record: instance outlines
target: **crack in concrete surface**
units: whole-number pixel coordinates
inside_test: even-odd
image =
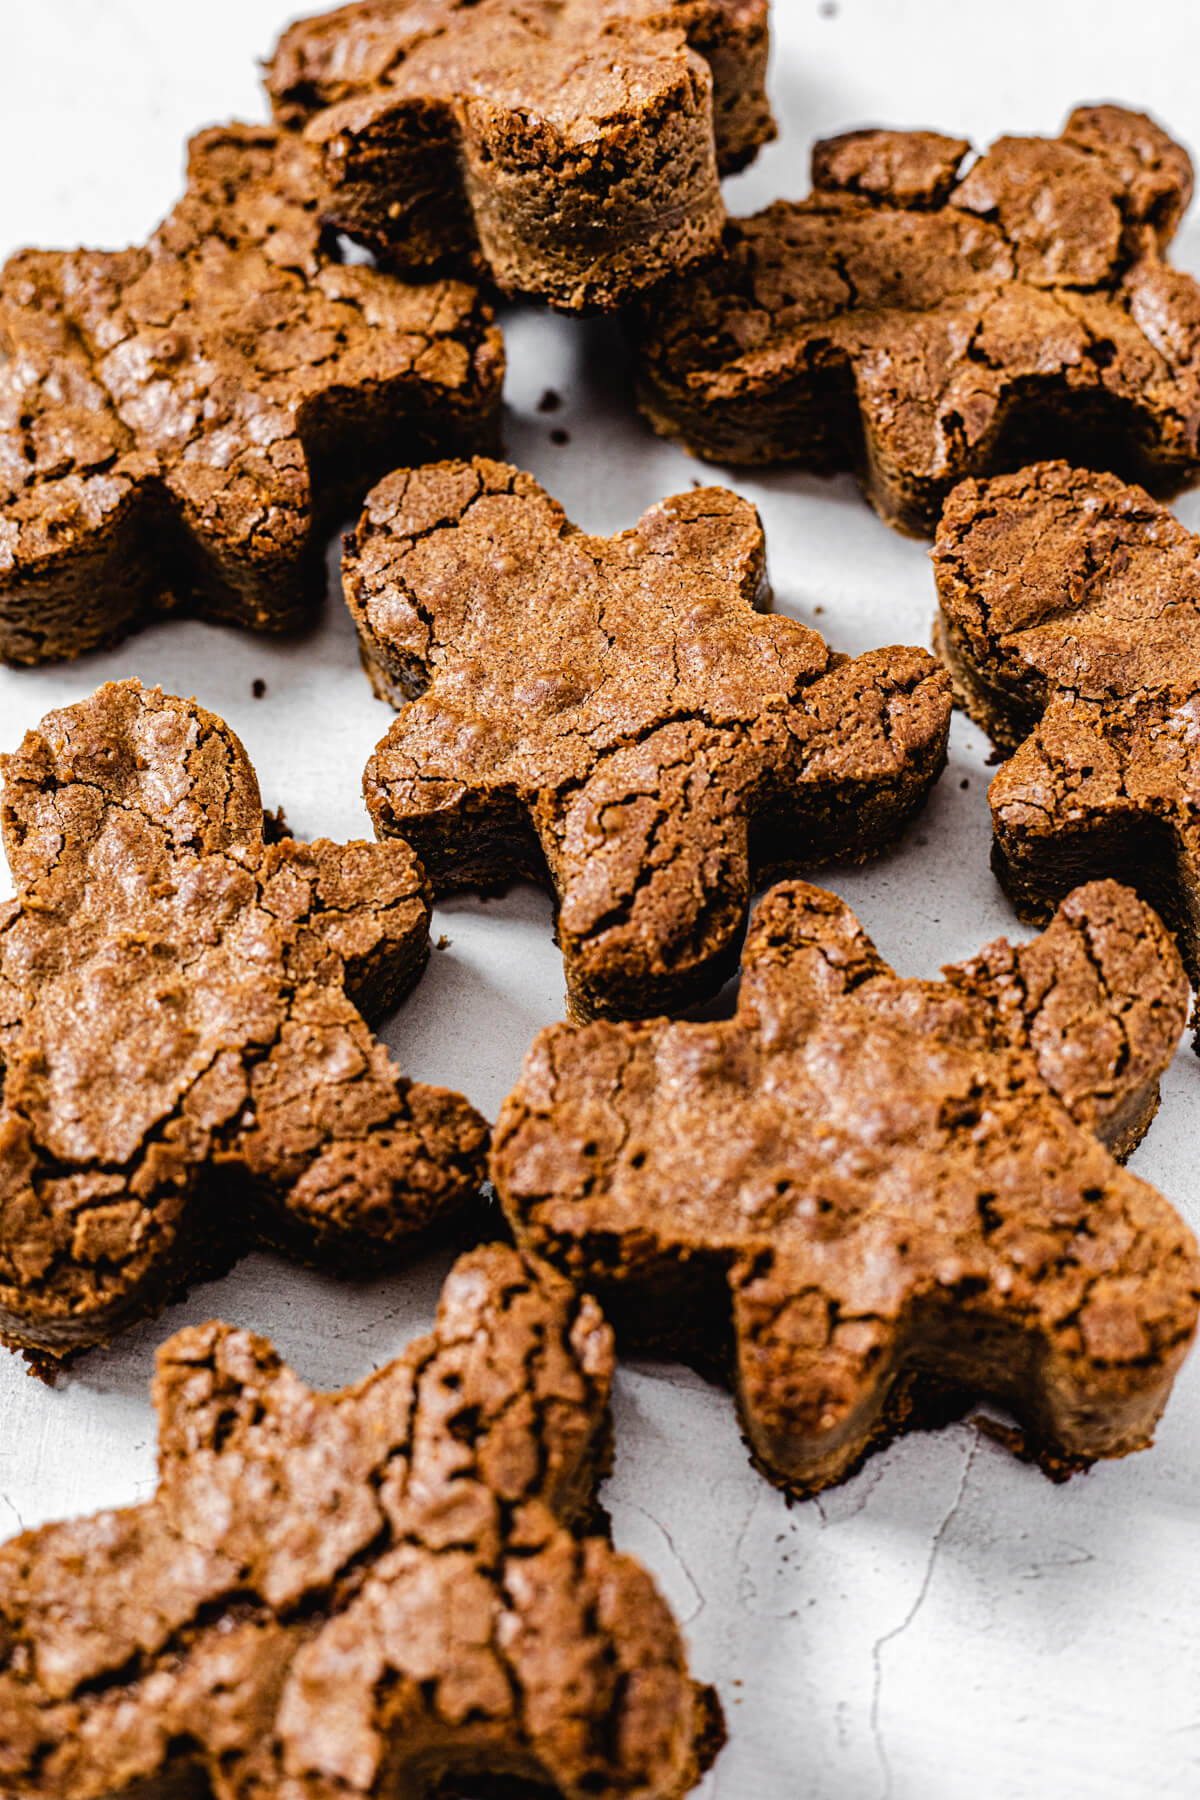
[[[979,1440],[974,1435],[966,1447],[957,1487],[951,1503],[932,1536],[923,1577],[917,1594],[906,1615],[898,1624],[875,1640],[872,1649],[873,1688],[869,1720],[871,1733],[883,1780],[878,1800],[890,1800],[893,1793],[893,1773],[880,1725],[880,1717],[883,1673],[883,1651],[910,1629],[928,1596],[941,1545],[960,1508],[979,1447]]]
[[[707,1597],[692,1573],[687,1561],[677,1545],[671,1532],[661,1519],[645,1507],[627,1497],[614,1501],[614,1508],[623,1507],[639,1514],[651,1524],[664,1540],[675,1562],[693,1593],[694,1603],[689,1611],[685,1614],[676,1609],[680,1626],[692,1623],[704,1609],[707,1603]]]

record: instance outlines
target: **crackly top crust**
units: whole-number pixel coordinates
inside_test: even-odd
[[[538,1038],[496,1126],[491,1173],[519,1242],[610,1297],[643,1336],[688,1334],[711,1356],[724,1343],[731,1290],[740,1405],[754,1451],[772,1479],[806,1492],[845,1475],[881,1430],[893,1392],[914,1370],[981,1389],[1013,1406],[1054,1445],[1088,1458],[1145,1444],[1195,1327],[1200,1265],[1188,1228],[1158,1194],[1117,1167],[1104,1142],[1125,1153],[1144,1130],[1186,1017],[1187,985],[1169,936],[1130,890],[1106,882],[1076,891],[1040,938],[1018,949],[999,942],[937,983],[898,979],[836,897],[796,882],[775,887],[758,908],[747,942],[738,1011],[731,1022],[553,1027]]]
[[[497,1773],[553,1783],[565,1797],[679,1800],[714,1746],[714,1702],[690,1682],[678,1628],[645,1572],[596,1537],[583,1537],[603,1466],[613,1361],[610,1334],[594,1303],[495,1245],[460,1259],[446,1282],[434,1333],[359,1385],[330,1395],[311,1392],[262,1339],[217,1323],[179,1332],[160,1351],[154,1397],[160,1418],[159,1491],[146,1505],[28,1532],[0,1550],[0,1779],[14,1800],[104,1800],[198,1769],[222,1800],[384,1800],[411,1778]]]
[[[377,107],[401,98],[490,109],[548,128],[558,142],[583,149],[613,126],[628,126],[693,77],[692,43],[712,60],[742,54],[767,36],[767,0],[361,0],[330,13],[299,21],[284,32],[267,67],[266,82],[278,121],[291,127],[313,120],[309,141],[324,142],[339,132],[361,130]],[[772,132],[770,117],[760,93],[752,131],[738,119],[738,137],[719,144],[724,166],[740,166]]]
[[[1080,470],[1061,463],[1040,464],[984,483],[969,481],[956,488],[943,514],[933,554],[945,624],[977,672],[1031,722],[1056,692],[1073,694],[1137,720],[1137,704],[1178,711],[1178,749],[1187,746],[1187,719],[1200,693],[1200,540],[1143,490],[1110,475]],[[1173,767],[1176,788],[1189,787],[1187,759],[1168,758],[1155,713],[1141,722],[1145,754]]]
[[[634,529],[606,539],[580,532],[528,474],[480,459],[399,473],[377,486],[347,550],[344,585],[370,671],[394,703],[415,695],[377,749],[366,772],[367,801],[378,830],[410,836],[436,883],[547,873],[559,897],[558,927],[573,1004],[581,1011],[649,1012],[717,979],[743,928],[752,866],[875,848],[896,831],[939,770],[949,716],[943,673],[923,651],[899,647],[842,660],[801,624],[755,611],[768,602],[763,534],[754,507],[723,489],[697,490],[653,506]],[[774,823],[752,853],[749,821],[766,814]]]
[[[989,794],[997,833],[999,871],[1024,911],[1042,912],[1068,869],[1083,867],[1094,873],[1121,870],[1156,902],[1178,933],[1194,980],[1200,971],[1200,540],[1141,488],[1055,462],[983,483],[965,482],[950,497],[935,541],[941,644],[963,702],[999,744],[1016,752],[994,778]]]
[[[97,560],[112,554],[136,600],[191,578],[214,609],[257,625],[289,620],[299,605],[297,563],[312,541],[314,514],[350,497],[382,429],[375,415],[381,395],[392,409],[391,446],[398,453],[406,419],[418,433],[424,416],[436,442],[450,444],[447,422],[460,421],[462,439],[486,439],[499,401],[503,350],[475,289],[455,281],[411,286],[367,268],[342,266],[321,255],[322,228],[308,160],[299,146],[270,129],[232,126],[201,133],[190,145],[188,190],[146,246],[122,251],[20,251],[0,271],[0,656],[21,662],[74,653],[113,634],[108,611],[132,602],[96,593]],[[166,526],[173,513],[205,568],[186,577]],[[92,589],[80,607],[72,580]]]
[[[724,255],[701,278],[671,287],[649,309],[642,341],[643,398],[653,421],[701,449],[752,461],[799,455],[827,468],[854,462],[860,429],[871,497],[893,522],[930,529],[949,484],[967,473],[985,473],[1028,412],[1032,432],[1053,430],[1045,408],[1094,401],[1110,407],[1100,420],[1133,459],[1185,466],[1196,459],[1200,424],[1200,290],[1161,259],[1193,191],[1188,155],[1148,118],[1112,105],[1076,109],[1059,139],[1002,137],[959,178],[965,142],[925,132],[863,131],[816,146],[813,194],[803,202],[781,202],[728,228]]]
[[[289,28],[266,69],[276,119],[303,133],[322,175],[326,216],[392,268],[470,268],[506,292],[528,294],[565,310],[613,309],[715,250],[725,218],[718,174],[745,164],[775,131],[764,88],[769,42],[767,0],[366,0]]]
[[[478,1184],[486,1130],[461,1097],[403,1080],[359,1012],[381,1013],[417,975],[428,948],[429,898],[421,868],[406,844],[265,843],[256,777],[237,738],[214,714],[131,681],[102,687],[87,701],[47,717],[16,754],[2,758],[4,836],[19,894],[0,908],[0,1333],[7,1342],[55,1353],[97,1341],[159,1303],[195,1257],[192,1238],[244,1233],[243,1206],[228,1202],[238,1178],[269,1209],[266,1231],[345,1255],[393,1248],[467,1197]]]

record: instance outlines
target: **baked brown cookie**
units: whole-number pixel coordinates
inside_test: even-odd
[[[753,879],[768,871],[875,853],[897,837],[943,767],[950,708],[945,672],[921,649],[887,648],[851,660],[831,654],[818,634],[789,619],[760,615],[769,602],[763,532],[754,506],[723,489],[698,490],[653,506],[634,529],[605,540],[578,531],[530,475],[483,460],[396,473],[374,489],[345,559],[345,587],[368,671],[379,695],[406,706],[368,764],[364,786],[377,832],[410,839],[437,889],[494,885],[518,876],[544,881],[555,893],[570,1005],[577,1016],[649,1016],[712,994],[735,966]]]
[[[0,1341],[53,1359],[98,1342],[157,1309],[182,1283],[259,1235],[317,1260],[376,1266],[478,1191],[487,1127],[460,1096],[403,1079],[367,1025],[413,983],[428,953],[429,897],[421,869],[406,844],[264,842],[264,817],[254,772],[236,736],[214,714],[131,681],[104,686],[82,704],[48,715],[15,754],[1,759],[4,842],[19,893],[0,907]]]
[[[1074,455],[1161,483],[1192,474],[1200,454],[1200,285],[1162,259],[1193,188],[1186,152],[1146,117],[1114,106],[1078,108],[1058,139],[1001,138],[960,177],[967,142],[927,132],[863,131],[817,145],[813,160],[813,194],[729,225],[722,255],[710,268],[656,295],[639,330],[639,403],[653,426],[706,458],[743,465],[788,460],[820,473],[856,469],[871,502],[889,524],[930,534],[949,488],[963,476],[992,474],[1042,456]]]
[[[952,493],[933,550],[941,612],[937,641],[961,702],[999,747],[1014,753],[989,788],[994,828],[993,867],[1023,918],[1041,920],[1075,881],[1109,875],[1129,881],[1161,912],[1178,937],[1193,983],[1200,986],[1200,540],[1141,488],[1052,462],[984,483],[966,482]]]
[[[300,129],[320,166],[328,218],[395,267],[461,266],[487,276],[504,291],[534,296],[568,310],[617,307],[662,278],[716,249],[725,220],[718,175],[744,166],[775,132],[764,87],[768,53],[768,0],[365,0],[287,29],[267,67],[266,79],[278,123]]]
[[[497,440],[503,360],[502,340],[476,290],[456,281],[411,286],[366,267],[341,265],[322,257],[322,231],[308,158],[298,144],[266,127],[233,126],[203,132],[190,145],[187,191],[146,247],[116,252],[23,250],[0,270],[0,661],[28,664],[77,655],[115,641],[150,614],[174,607],[259,630],[284,630],[304,622],[324,594],[323,528],[395,462],[491,447]]]
[[[1169,935],[1134,893],[1108,882],[1074,892],[1039,939],[1015,949],[1001,940],[935,982],[898,979],[836,896],[795,882],[774,888],[759,906],[748,937],[738,1012],[730,1022],[553,1027],[539,1036],[496,1126],[491,1171],[518,1242],[595,1290],[629,1338],[713,1361],[729,1346],[741,1418],[754,1458],[770,1480],[803,1496],[841,1479],[897,1428],[932,1416],[950,1386],[1011,1406],[1046,1453],[1078,1463],[1146,1446],[1193,1335],[1200,1296],[1200,1261],[1189,1229],[1160,1195],[1116,1165],[1145,1131],[1186,1016],[1187,984]]]
[[[215,1800],[391,1800],[396,1795],[471,1793],[488,1774],[548,1785],[569,1800],[679,1800],[722,1740],[716,1696],[691,1681],[678,1626],[644,1569],[593,1534],[596,1489],[608,1459],[612,1340],[596,1304],[502,1246],[463,1256],[446,1281],[434,1333],[357,1386],[329,1395],[309,1390],[262,1339],[217,1323],[179,1332],[160,1351],[154,1394],[160,1422],[158,1493],[147,1504],[29,1532],[0,1549],[0,1780],[8,1800],[89,1800],[211,1790]]]

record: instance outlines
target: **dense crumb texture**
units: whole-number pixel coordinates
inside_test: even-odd
[[[367,1025],[416,979],[428,951],[429,895],[419,863],[405,843],[301,844],[275,830],[268,845],[255,775],[237,738],[215,715],[132,681],[104,686],[82,704],[47,716],[16,753],[1,759],[4,840],[19,893],[0,907],[0,1341],[54,1357],[97,1342],[157,1308],[182,1281],[259,1235],[322,1261],[377,1264],[473,1195],[482,1177],[487,1127],[460,1096],[403,1079]]]
[[[654,427],[715,461],[751,464],[790,460],[822,473],[855,468],[873,505],[891,525],[929,534],[950,487],[963,476],[996,474],[1038,457],[1074,456],[1145,479],[1173,483],[1192,471],[1200,455],[1200,286],[1162,259],[1193,189],[1187,153],[1146,117],[1110,105],[1077,109],[1059,139],[1001,138],[960,177],[967,143],[930,132],[861,131],[816,146],[811,197],[730,224],[720,259],[649,301],[640,329],[639,402]]]
[[[286,30],[266,70],[276,121],[302,132],[322,173],[326,217],[392,265],[409,269],[457,264],[484,275],[506,292],[528,294],[565,309],[612,308],[716,249],[725,220],[718,175],[744,166],[775,132],[764,89],[768,52],[768,0],[363,0]]]
[[[999,746],[1014,753],[991,783],[995,869],[1024,918],[1042,919],[1074,881],[1113,874],[1134,884],[1176,930],[1194,984],[1200,984],[1200,541],[1140,488],[1060,464],[1039,465],[986,483],[966,482],[950,496],[933,550],[941,608],[939,643],[962,703]]]
[[[873,853],[896,837],[943,766],[950,707],[945,671],[921,649],[890,648],[849,660],[832,655],[817,632],[756,610],[769,605],[763,533],[755,508],[723,488],[697,490],[656,504],[631,531],[604,540],[578,531],[530,475],[480,459],[394,474],[374,489],[345,559],[345,587],[367,668],[380,694],[405,707],[367,766],[365,794],[378,833],[411,840],[436,888],[495,884],[519,875],[545,881],[555,893],[570,1003],[577,1016],[650,1016],[713,993],[735,964],[753,879],[766,871]]]
[[[180,1332],[160,1351],[155,1391],[160,1428],[158,1493],[147,1505],[29,1532],[0,1549],[0,1780],[8,1800],[113,1800],[194,1791],[189,1774],[218,1800],[382,1800],[475,1791],[489,1773],[543,1784],[569,1800],[681,1800],[721,1740],[716,1698],[690,1680],[678,1627],[644,1570],[597,1537],[585,1537],[608,1447],[612,1338],[594,1302],[495,1245],[461,1258],[446,1281],[434,1333],[358,1386],[328,1395],[308,1390],[262,1339],[217,1323]]]
[[[933,1415],[947,1388],[993,1397],[1014,1410],[1049,1454],[1084,1462],[1146,1446],[1196,1326],[1200,1265],[1192,1235],[1164,1198],[1117,1166],[1145,1129],[1186,1017],[1187,983],[1169,935],[1133,892],[1106,882],[1075,891],[1040,938],[1018,948],[999,941],[937,982],[898,979],[839,899],[793,882],[774,888],[758,908],[747,941],[738,1012],[731,1022],[551,1027],[538,1038],[496,1127],[491,1171],[518,1242],[597,1291],[631,1338],[715,1360],[730,1340],[743,1426],[757,1462],[773,1482],[804,1495],[840,1479],[899,1425]]]
[[[321,528],[395,463],[492,447],[496,437],[503,366],[503,343],[475,289],[452,280],[413,286],[375,270],[328,261],[308,159],[299,145],[269,129],[233,126],[204,132],[191,142],[186,194],[145,247],[118,252],[20,252],[0,272],[0,661],[30,664],[76,655],[113,642],[155,610],[177,607],[263,631],[294,628],[317,606],[325,588]]]

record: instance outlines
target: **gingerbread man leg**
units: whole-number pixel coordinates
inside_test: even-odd
[[[1194,982],[1200,972],[1200,840],[1179,791],[1180,770],[1185,766],[1184,743],[1172,743],[1190,730],[1187,719],[1164,720],[1153,736],[1154,756],[1139,753],[1132,734],[1143,729],[1131,707],[1103,707],[1072,695],[1060,694],[1051,701],[1039,723],[994,778],[989,791],[994,826],[993,867],[1021,917],[1035,922],[1047,919],[1055,902],[1080,881],[1109,877],[1130,881],[1170,924]]]
[[[227,1152],[217,1153],[217,1167],[228,1161],[245,1171],[267,1208],[264,1232],[289,1244],[319,1244],[326,1253],[345,1252],[358,1261],[371,1245],[381,1250],[429,1225],[476,1189],[478,1161],[488,1136],[475,1111],[457,1094],[404,1080],[349,1000],[328,989],[312,988],[296,993],[277,1041],[250,1073],[247,1106]]]

